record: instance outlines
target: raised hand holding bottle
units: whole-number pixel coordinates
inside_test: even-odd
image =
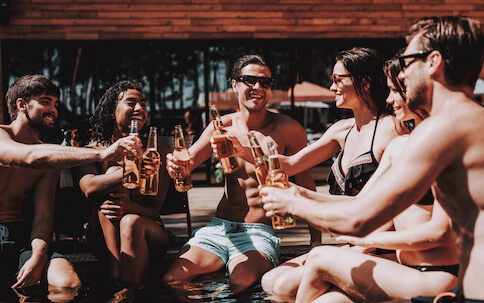
[[[139,167],[139,159],[132,155],[125,155],[123,161],[123,178],[122,183],[124,187],[130,189],[134,189],[139,187],[140,174]],[[132,119],[130,127],[130,135],[138,135],[138,126],[137,121],[133,120]]]
[[[190,155],[186,147],[183,132],[181,125],[175,125],[175,145],[173,153],[173,156],[179,160],[179,161],[183,161],[183,165],[188,168],[190,161]],[[193,187],[192,179],[190,174],[187,174],[184,179],[175,179],[175,189],[180,192],[185,192],[189,190],[189,189]]]
[[[227,138],[228,132],[223,128],[223,124],[221,118],[215,105],[210,105],[210,113],[211,113],[214,130],[212,137],[213,137],[213,142],[217,147],[217,152],[220,163],[224,174],[230,174],[240,168],[239,166],[235,150],[231,141]]]
[[[259,185],[265,185],[269,169],[268,164],[268,160],[261,147],[254,133],[249,131],[248,135],[250,146],[254,160],[254,166],[256,177],[258,181]]]
[[[156,127],[150,127],[149,136],[146,151],[143,153],[141,165],[141,172],[140,187],[139,189],[141,194],[146,195],[156,196],[158,192],[159,172],[160,159],[160,155],[157,149],[157,131]]]
[[[269,153],[269,171],[266,180],[266,186],[281,188],[283,189],[288,188],[289,184],[288,177],[286,173],[282,170],[280,162],[278,156],[275,144],[272,141],[268,143]],[[271,217],[272,219],[272,224],[274,228],[278,230],[296,226],[296,222],[292,216],[285,216],[283,217],[275,215]]]

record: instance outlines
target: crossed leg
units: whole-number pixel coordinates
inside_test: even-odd
[[[416,296],[432,296],[456,286],[458,282],[456,277],[450,273],[438,271],[430,272],[421,272],[417,270],[387,259],[359,253],[346,249],[328,246],[323,246],[312,249],[309,253],[307,258],[303,277],[297,293],[296,302],[312,302],[325,293],[334,286],[340,289],[356,301],[382,301],[401,298],[408,298]],[[320,300],[317,302],[326,302]]]

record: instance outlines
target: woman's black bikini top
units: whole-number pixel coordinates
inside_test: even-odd
[[[336,195],[343,195],[354,196],[360,191],[376,170],[379,164],[373,153],[373,145],[378,123],[378,118],[377,118],[371,144],[370,150],[367,152],[360,155],[352,161],[346,174],[344,174],[341,163],[344,152],[344,147],[339,153],[331,168],[327,181],[330,187],[329,193]],[[345,137],[345,144],[349,134],[355,125],[353,125]]]

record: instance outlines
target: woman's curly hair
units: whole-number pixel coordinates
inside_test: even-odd
[[[143,84],[136,80],[122,80],[112,86],[104,93],[96,107],[94,115],[90,119],[91,128],[90,128],[92,140],[103,145],[110,145],[113,135],[115,123],[115,116],[114,114],[119,100],[123,98],[123,93],[129,89],[135,89],[142,93]]]

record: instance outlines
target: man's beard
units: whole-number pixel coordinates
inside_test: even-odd
[[[28,112],[28,109],[26,109],[25,114],[28,121],[28,125],[33,128],[42,131],[44,131],[53,129],[53,126],[44,123],[43,120],[43,115],[42,118],[39,120],[32,120]]]
[[[413,94],[409,94],[408,89],[407,92],[407,105],[410,110],[414,111],[418,109],[423,109],[426,103],[427,104],[428,103],[426,95],[427,95],[428,90],[428,86],[424,85],[422,82],[418,82],[418,84],[413,91]]]

